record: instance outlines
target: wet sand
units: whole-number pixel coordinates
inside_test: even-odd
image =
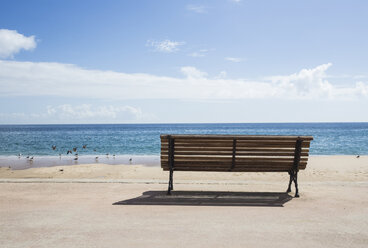
[[[85,164],[102,164],[119,165],[123,164],[134,165],[138,165],[143,164],[147,166],[157,166],[160,162],[160,155],[132,155],[96,154],[94,155],[81,155],[77,156],[73,155],[51,156],[27,156],[29,157],[33,157],[33,159],[26,158],[28,157],[24,155],[20,157],[16,156],[0,156],[0,167],[9,167],[14,170],[21,170],[26,169],[43,167],[64,166],[71,166]]]

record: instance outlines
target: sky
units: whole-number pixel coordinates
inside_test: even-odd
[[[349,1],[241,0],[177,1],[168,0],[110,1],[2,0],[0,11],[0,124],[153,123],[308,122],[368,122],[368,2],[353,0]]]

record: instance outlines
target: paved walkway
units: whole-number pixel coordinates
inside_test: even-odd
[[[366,247],[368,240],[368,209],[367,184],[301,184],[301,198],[291,198],[280,192],[286,186],[281,183],[239,185],[199,184],[177,184],[173,195],[168,198],[164,193],[166,185],[155,183],[120,183],[116,182],[104,183],[85,182],[81,183],[70,182],[58,183],[22,182],[0,183],[0,247],[155,247],[159,248],[170,247],[317,247]]]

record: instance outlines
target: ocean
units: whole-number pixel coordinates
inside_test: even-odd
[[[310,155],[368,155],[368,123],[239,123],[213,124],[116,124],[44,125],[0,125],[0,166],[12,166],[16,168],[23,168],[31,162],[33,166],[46,166],[67,163],[71,164],[80,163],[101,162],[113,164],[126,163],[150,163],[155,164],[159,163],[160,145],[160,134],[235,134],[258,135],[310,135],[314,137],[310,150]],[[73,148],[77,146],[78,160],[74,160],[74,155],[67,155],[67,151]],[[27,156],[34,156],[33,161],[28,161]],[[55,150],[51,149],[54,144]]]

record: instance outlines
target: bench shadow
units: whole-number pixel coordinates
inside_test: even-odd
[[[283,207],[284,204],[293,198],[288,193],[282,192],[230,192],[208,191],[174,191],[168,196],[166,191],[146,191],[141,196],[113,203],[113,205],[169,205],[192,206],[253,206],[276,207]]]

